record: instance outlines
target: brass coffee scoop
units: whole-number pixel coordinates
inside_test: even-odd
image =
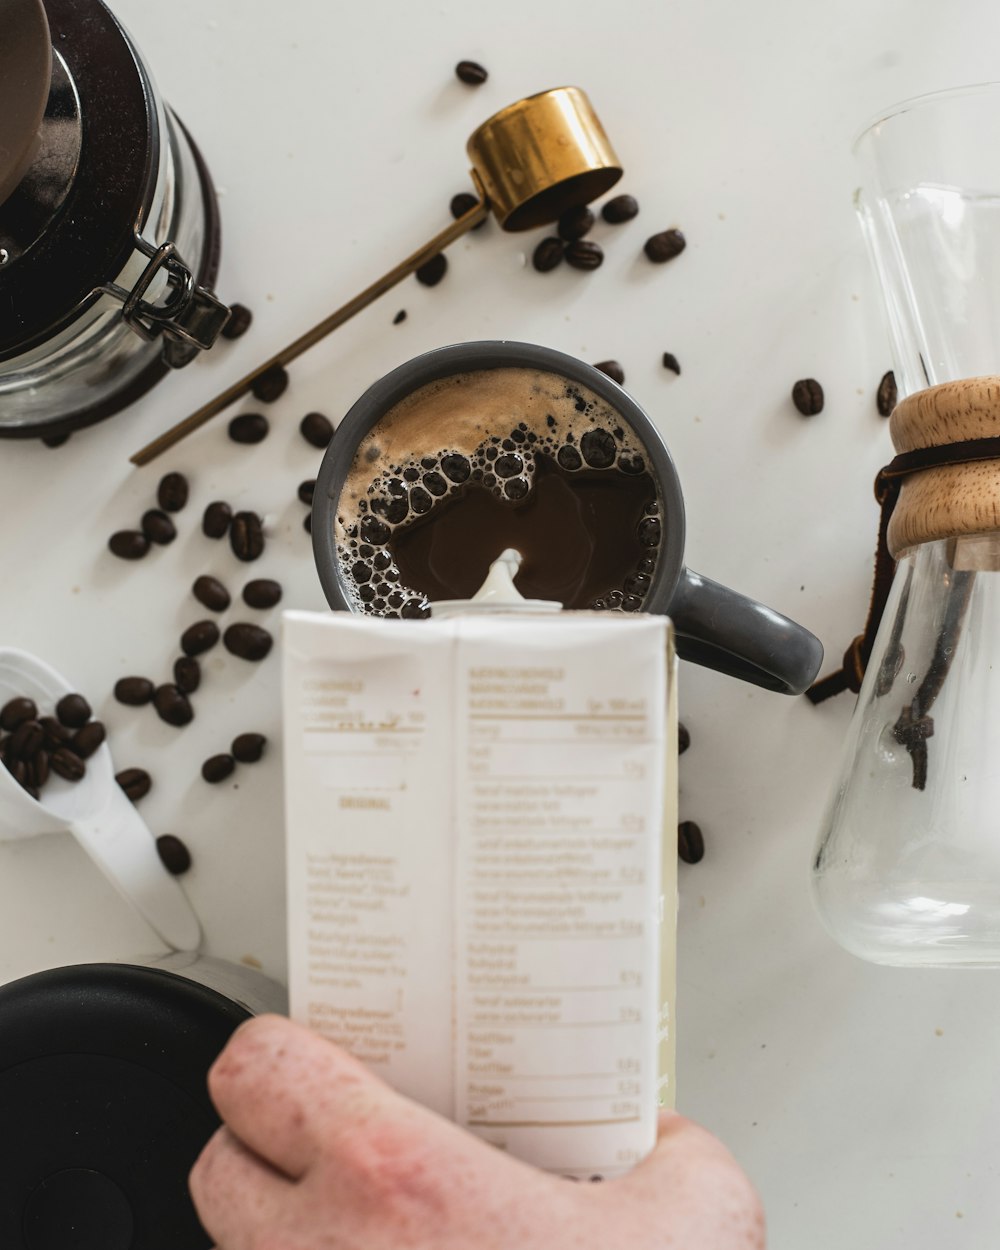
[[[251,390],[254,381],[267,371],[289,363],[415,271],[493,212],[503,230],[514,232],[532,229],[553,222],[566,211],[599,197],[618,181],[623,171],[600,122],[584,92],[577,87],[560,87],[529,96],[497,112],[474,131],[466,145],[478,203],[418,250],[339,309],[131,457],[133,464],[145,465]]]

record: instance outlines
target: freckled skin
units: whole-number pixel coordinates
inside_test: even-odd
[[[239,1028],[209,1073],[209,1090],[225,1124],[207,1145],[192,1171],[189,1185],[200,1216],[218,1250],[614,1250],[765,1250],[764,1216],[755,1191],[726,1148],[703,1129],[680,1116],[664,1113],[655,1151],[627,1176],[598,1185],[570,1184],[509,1157],[390,1090],[348,1054],[305,1029],[277,1016],[262,1016]]]

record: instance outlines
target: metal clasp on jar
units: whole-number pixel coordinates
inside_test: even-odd
[[[105,283],[101,289],[123,303],[122,320],[147,342],[163,336],[163,359],[171,368],[180,368],[190,362],[199,351],[211,348],[230,316],[231,310],[206,288],[196,284],[191,270],[180,256],[174,243],[167,242],[155,248],[136,233],[135,247],[150,260],[130,291],[114,283]],[[163,302],[151,303],[144,298],[150,286],[161,271],[166,280]]]

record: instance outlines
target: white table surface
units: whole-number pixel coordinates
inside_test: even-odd
[[[109,698],[114,680],[132,672],[167,680],[180,629],[204,614],[187,591],[197,573],[214,572],[236,593],[250,576],[277,576],[289,607],[324,607],[295,490],[320,459],[297,433],[298,418],[314,407],[337,419],[370,382],[412,354],[456,340],[507,337],[548,344],[592,361],[616,357],[671,446],[687,496],[689,564],[799,619],[821,636],[833,660],[864,622],[877,521],[870,480],[892,451],[873,393],[890,361],[876,292],[852,209],[852,136],[881,108],[907,96],[995,76],[1000,10],[983,0],[948,6],[924,0],[622,2],[589,8],[563,0],[336,4],[307,0],[175,0],[168,6],[120,0],[116,9],[152,63],[162,91],[198,139],[219,186],[225,238],[219,293],[253,307],[253,330],[157,388],[134,408],[54,449],[14,442],[0,449],[0,641],[34,650],[76,681],[108,724],[117,767],[148,766],[157,784],[140,808],[155,832],[181,833],[196,861],[184,884],[204,926],[208,952],[285,976],[278,657],[256,668],[213,651],[193,725],[181,732]],[[808,864],[854,697],[846,694],[819,708],[682,665],[680,709],[693,743],[681,762],[681,816],[701,823],[709,850],[699,866],[680,865],[678,1106],[728,1142],[764,1195],[774,1250],[877,1250],[995,1245],[1000,1209],[999,974],[896,971],[868,966],[839,950],[820,927],[807,893]],[[451,248],[447,279],[433,290],[409,280],[293,366],[293,385],[271,410],[272,435],[256,448],[230,444],[221,418],[153,466],[133,471],[126,455],[306,328],[447,222],[450,195],[468,187],[463,141],[478,122],[514,98],[567,81],[586,88],[618,150],[642,215],[628,226],[595,231],[608,256],[599,272],[536,274],[525,261],[539,235],[504,235],[494,223]],[[67,836],[0,845],[0,977],[83,959],[135,957],[157,944]],[[104,546],[111,531],[135,524],[170,467],[190,474],[193,495],[175,544],[134,565],[114,560]],[[270,514],[272,535],[264,559],[245,567],[199,533],[200,511],[214,497]],[[269,757],[217,788],[200,781],[199,763],[248,728],[270,736]],[[687,233],[688,250],[669,266],[650,266],[639,254],[646,235],[675,224]],[[791,383],[814,375],[826,389],[826,411],[807,421],[789,403]],[[491,71],[485,87],[466,89],[451,74],[459,58],[480,59]],[[682,361],[680,378],[660,366],[665,349]]]

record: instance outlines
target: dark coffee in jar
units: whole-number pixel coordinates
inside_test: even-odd
[[[661,506],[644,447],[619,413],[596,393],[557,374],[529,368],[498,368],[455,374],[422,387],[391,408],[359,445],[340,499],[335,531],[342,579],[358,610],[384,616],[425,617],[433,600],[470,597],[483,582],[491,562],[507,547],[515,547],[524,559],[515,583],[525,597],[558,599],[568,608],[640,610],[652,580],[661,540]]]

